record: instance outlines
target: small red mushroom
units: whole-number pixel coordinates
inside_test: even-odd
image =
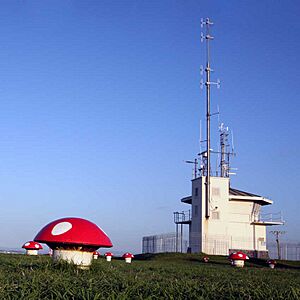
[[[100,254],[98,251],[94,251],[93,253],[93,257],[94,259],[98,259],[98,258]]]
[[[244,267],[244,261],[249,258],[246,254],[240,251],[236,252],[234,252],[230,254],[228,258],[231,262],[232,265],[236,267]]]
[[[110,262],[112,258],[113,254],[112,252],[106,252],[105,255],[107,261]]]
[[[38,251],[42,249],[43,249],[42,245],[41,245],[37,242],[33,241],[29,241],[25,243],[22,247],[23,248],[26,250],[26,254],[29,255],[38,255]]]
[[[267,265],[268,264],[270,268],[274,269],[276,264],[277,264],[276,260],[270,259],[267,261]]]
[[[126,263],[131,263],[132,258],[134,258],[134,255],[128,252],[124,254],[123,255],[122,257],[124,258]]]
[[[209,257],[208,256],[204,256],[203,258],[203,262],[208,263],[209,261]]]
[[[80,218],[70,217],[56,220],[48,224],[43,228],[40,231],[36,236],[34,240],[38,242],[45,243],[53,250],[53,261],[65,260],[78,266],[79,268],[86,269],[90,267],[93,257],[93,252],[100,247],[112,247],[112,244],[108,236],[95,224],[87,220]]]

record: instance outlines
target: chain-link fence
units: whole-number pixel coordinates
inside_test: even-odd
[[[249,239],[244,239],[243,237],[237,238],[233,238],[229,236],[202,236],[202,238],[195,239],[195,236],[192,240],[195,244],[188,244],[187,240],[178,233],[176,238],[176,233],[169,233],[165,234],[161,234],[143,237],[142,244],[142,253],[152,253],[175,252],[181,252],[185,253],[192,250],[192,252],[201,252],[200,245],[202,245],[202,252],[213,255],[228,255],[230,251],[239,250],[243,250],[251,256],[263,258],[267,258],[268,256],[271,258],[278,259],[278,248],[276,243],[270,242],[266,245],[265,241],[257,241],[255,251],[253,245],[253,240]],[[284,260],[300,260],[300,242],[280,242],[280,258]]]
[[[269,251],[269,255],[271,258],[278,259],[279,257],[284,260],[300,260],[300,243],[298,242],[281,242],[280,245],[278,254],[278,246],[276,243],[272,242],[267,244],[267,247]]]
[[[187,252],[187,248],[188,242],[185,240],[181,240],[181,237],[179,233],[176,238],[176,233],[168,233],[166,234],[162,234],[150,236],[143,237],[142,242],[142,253],[153,253],[174,252],[182,252],[186,253]]]

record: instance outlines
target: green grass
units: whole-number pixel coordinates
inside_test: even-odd
[[[260,260],[254,260],[246,263],[245,269],[232,268],[225,257],[212,256],[208,264],[202,263],[200,255],[176,254],[167,254],[138,256],[131,265],[125,264],[123,260],[113,260],[110,264],[102,258],[94,261],[90,270],[79,270],[74,266],[66,264],[53,264],[50,258],[46,256],[31,257],[23,255],[14,255],[0,254],[0,299],[149,299],[296,299],[300,299],[300,262],[280,262],[279,268],[273,270],[269,268]]]

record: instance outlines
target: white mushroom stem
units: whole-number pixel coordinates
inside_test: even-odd
[[[27,255],[38,255],[38,250],[34,249],[27,249],[26,252]]]
[[[94,260],[95,259],[98,259],[98,255],[93,255]]]
[[[126,259],[125,257],[125,262],[127,263],[131,263],[132,258],[131,257],[127,257]]]
[[[89,268],[92,262],[93,257],[93,253],[92,252],[73,250],[66,250],[62,249],[56,250],[56,248],[53,252],[53,261],[57,261],[64,260],[70,263],[72,263],[83,269]]]
[[[236,267],[244,267],[244,260],[232,260],[232,265]]]
[[[111,261],[112,257],[110,256],[106,256],[106,259],[109,263]]]
[[[275,268],[275,264],[270,263],[269,266],[270,268],[274,269]]]

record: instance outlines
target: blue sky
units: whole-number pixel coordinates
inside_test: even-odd
[[[0,197],[1,201],[0,222],[0,246],[19,247],[24,242],[33,238],[42,226],[58,217],[79,216],[95,222],[109,234],[117,250],[140,252],[141,236],[174,231],[172,211],[189,209],[178,201],[190,193],[191,166],[182,163],[183,159],[193,159],[198,152],[199,120],[204,118],[205,92],[199,88],[200,65],[205,63],[204,45],[200,43],[200,18],[209,16],[216,23],[213,29],[212,64],[215,71],[214,78],[221,78],[222,88],[212,92],[212,108],[220,107],[221,119],[233,130],[237,155],[232,164],[238,168],[238,175],[232,178],[232,186],[269,197],[276,203],[265,211],[282,211],[287,222],[285,228],[289,239],[299,240],[298,183],[300,179],[298,158],[299,140],[299,83],[300,24],[298,20],[300,5],[298,1],[201,1],[10,1],[0,2]],[[217,120],[212,127],[217,138]]]

